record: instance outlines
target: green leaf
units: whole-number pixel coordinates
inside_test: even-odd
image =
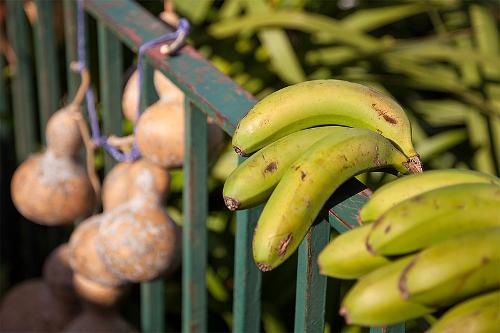
[[[494,164],[491,152],[491,146],[487,120],[484,115],[474,112],[469,112],[467,119],[467,127],[469,135],[469,141],[476,150],[472,160],[472,162],[474,169],[490,174],[495,174]]]
[[[471,109],[468,106],[456,100],[446,99],[441,100],[417,100],[412,103],[412,108],[426,120],[434,126],[447,126],[463,124],[465,123],[467,112]]]
[[[307,63],[314,65],[322,64],[323,65],[337,65],[359,58],[360,54],[355,48],[348,46],[334,46],[336,47],[331,47],[314,50],[307,52],[305,58]]]
[[[287,35],[283,30],[275,28],[265,28],[260,30],[259,30],[257,34],[262,44],[266,49],[273,69],[282,80],[288,84],[292,84],[304,81],[306,80],[305,74],[302,68],[293,48]],[[261,0],[246,0],[247,8],[250,13],[257,14],[273,14],[272,10],[268,8],[265,2]]]
[[[420,156],[422,161],[427,161],[431,159],[435,156],[439,155],[449,150],[459,144],[463,142],[467,139],[467,131],[463,129],[459,129],[455,130],[451,130],[432,136],[421,142],[417,145],[416,149]]]
[[[356,11],[342,20],[341,23],[344,27],[354,30],[367,31],[373,30],[385,25],[402,20],[408,17],[424,12],[428,9],[428,5],[424,2],[413,3],[400,5],[365,9],[361,9]]]
[[[487,8],[486,6],[472,5],[470,9],[470,14],[475,37],[478,48],[482,53],[493,56],[498,56],[500,53],[500,36],[497,27],[497,22],[492,13],[492,8]],[[500,79],[500,70],[499,61],[488,64],[483,64],[482,68],[486,77],[493,79]]]
[[[376,38],[355,30],[348,29],[344,27],[337,21],[329,17],[323,15],[293,10],[281,10],[267,14],[250,14],[230,19],[223,20],[213,24],[209,28],[209,33],[217,38],[223,38],[235,35],[248,30],[255,31],[264,28],[270,28],[275,27],[280,28],[297,30],[308,33],[321,33],[328,37],[332,41],[337,41],[349,45],[355,46],[364,50],[373,50],[381,47],[385,44]]]
[[[212,6],[213,0],[205,0],[201,1],[197,0],[174,0],[176,10],[180,12],[190,20],[194,24],[198,24],[204,21],[208,15],[209,11]]]

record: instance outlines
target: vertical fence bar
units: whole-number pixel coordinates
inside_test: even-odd
[[[233,332],[252,333],[260,331],[260,322],[261,302],[260,298],[261,280],[261,273],[255,265],[252,254],[252,241],[254,229],[261,211],[261,207],[246,210],[238,211],[236,215],[236,221],[237,227],[236,231],[235,248],[234,288],[233,309],[234,322],[233,325]]]
[[[185,121],[185,146],[184,169],[183,210],[184,217],[183,226],[183,276],[182,291],[183,305],[182,322],[183,332],[207,332],[207,327],[206,319],[207,315],[206,275],[207,257],[207,234],[206,225],[208,205],[207,176],[207,116],[193,104],[186,100]]]
[[[164,282],[161,277],[154,280],[142,283],[141,284],[141,325],[143,333],[156,333],[165,331],[165,310],[164,287]],[[155,100],[156,95],[153,83],[153,73],[154,69],[147,63],[144,63],[142,79],[142,108],[144,109]],[[109,80],[106,84],[110,84]],[[117,111],[121,114],[120,110]]]
[[[321,221],[317,225],[313,225],[299,247],[297,277],[295,315],[295,332],[323,332],[326,296],[327,278],[319,274],[317,262],[317,258],[320,252],[327,244],[329,240],[330,227],[328,221]]]
[[[30,61],[28,25],[23,9],[23,1],[7,0],[7,29],[9,40],[16,56],[15,72],[12,78],[13,101],[14,129],[15,136],[16,158],[19,163],[29,155],[37,149],[37,138],[35,126],[35,110],[34,99],[32,65]]]
[[[16,62],[14,72],[11,82],[13,103],[12,102],[13,112],[15,147],[16,158],[17,164],[21,162],[37,149],[38,140],[35,124],[35,112],[33,83],[32,66],[30,59],[28,22],[24,14],[22,1],[8,0],[6,4],[7,13],[6,18],[8,37],[15,55]],[[34,276],[36,268],[35,257],[30,253],[34,243],[37,244],[32,227],[27,220],[21,217],[21,242],[20,246],[24,272],[25,276]]]
[[[121,93],[122,71],[123,64],[122,55],[122,48],[120,42],[102,22],[98,22],[98,31],[99,73],[100,85],[101,109],[103,128],[104,133],[111,134],[120,135],[122,130]],[[108,153],[105,156],[105,172],[109,171],[115,163],[112,157]],[[149,89],[154,89],[148,81],[147,85]]]
[[[60,87],[58,67],[58,60],[54,30],[54,2],[51,0],[35,0],[37,11],[37,18],[34,27],[34,40],[37,75],[39,111],[39,120],[40,132],[44,133],[49,116],[58,109],[60,94]],[[45,144],[45,136],[41,134],[41,141]]]
[[[79,84],[79,74],[70,70],[70,65],[72,61],[78,61],[77,50],[77,38],[76,15],[76,0],[64,0],[63,3],[64,19],[65,47],[67,79],[67,89],[68,99],[72,98],[76,92]]]

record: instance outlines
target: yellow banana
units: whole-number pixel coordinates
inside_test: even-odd
[[[428,171],[403,177],[395,181],[389,183],[383,186],[374,193],[360,211],[359,218],[362,223],[372,222],[376,220],[392,207],[405,200],[428,191],[442,187],[464,183],[492,183],[500,185],[500,179],[490,175],[475,171],[454,169],[448,169],[444,170],[436,170]]]
[[[353,324],[371,326],[375,326],[388,325],[415,318],[433,312],[433,308],[422,305],[418,303],[402,299],[399,293],[398,286],[398,280],[403,270],[414,257],[406,257],[384,266],[362,277],[347,293],[342,302],[340,313],[345,319],[348,324]]]
[[[303,238],[329,196],[344,182],[351,177],[362,172],[389,167],[393,167],[402,173],[407,171],[403,165],[407,158],[386,139],[377,133],[364,129],[349,129],[346,133],[329,135],[311,146],[285,173],[269,199],[258,221],[253,240],[253,253],[255,262],[262,271],[268,271],[279,265],[294,252]]]
[[[225,205],[231,210],[243,209],[257,205],[263,202],[268,198],[286,170],[297,159],[314,143],[328,135],[333,134],[341,135],[341,133],[347,131],[348,128],[336,126],[327,126],[315,128],[307,129],[290,134],[276,141],[265,147],[247,159],[232,172],[227,179],[224,185],[223,193]]]
[[[496,227],[500,227],[500,186],[496,185],[476,183],[478,184],[459,184],[436,189],[414,197],[402,202],[391,209],[372,225],[372,229],[368,236],[366,244],[368,248],[372,253],[380,255],[399,255],[415,251],[446,239],[472,231]]]
[[[430,306],[442,306],[450,304],[472,295],[500,287],[500,228],[473,232],[468,235],[456,237],[452,239],[435,245],[424,250],[418,254],[408,263],[400,277],[398,284],[401,296],[406,299]]]
[[[366,238],[371,228],[371,225],[365,225],[349,231],[334,238],[320,253],[318,259],[318,265],[321,274],[336,278],[349,279],[358,278],[376,269],[389,263],[389,259],[382,256],[378,256],[374,255],[367,250],[365,244]]]
[[[256,104],[239,123],[232,140],[233,147],[238,154],[245,156],[288,134],[305,128],[323,125],[340,125],[353,127],[366,128],[381,134],[393,142],[410,160],[410,166],[421,171],[420,161],[411,141],[411,125],[403,109],[391,98],[371,88],[359,84],[338,80],[314,80],[296,84],[280,90],[268,96]]]
[[[437,322],[433,324],[431,328],[427,333],[454,333],[458,332],[465,333],[478,333],[495,332],[500,329],[500,289],[496,291],[472,298],[455,306],[446,312]]]

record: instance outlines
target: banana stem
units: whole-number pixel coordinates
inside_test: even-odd
[[[409,172],[413,174],[415,173],[419,173],[423,172],[422,164],[418,155],[416,155],[411,157],[410,157],[406,163],[404,163],[405,168],[408,169]]]

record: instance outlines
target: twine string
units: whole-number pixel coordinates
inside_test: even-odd
[[[142,97],[143,63],[144,53],[149,49],[158,45],[162,45],[161,54],[168,55],[177,52],[182,46],[189,33],[190,27],[189,23],[186,19],[181,18],[176,30],[146,42],[139,47],[138,52],[137,70],[138,74],[138,83],[139,95],[137,109],[137,119],[141,116],[143,110],[141,101]],[[102,136],[99,126],[93,91],[89,88],[85,93],[86,98],[87,110],[89,117],[92,139],[96,146],[100,146],[117,161],[135,160],[141,156],[135,139],[133,141],[131,149],[127,152],[122,151],[108,141],[108,137]],[[86,38],[83,4],[83,0],[77,0],[77,51],[80,71],[86,70],[86,46],[85,44]],[[172,42],[166,49],[164,44],[168,42]],[[134,136],[135,134],[135,125],[134,127]]]

